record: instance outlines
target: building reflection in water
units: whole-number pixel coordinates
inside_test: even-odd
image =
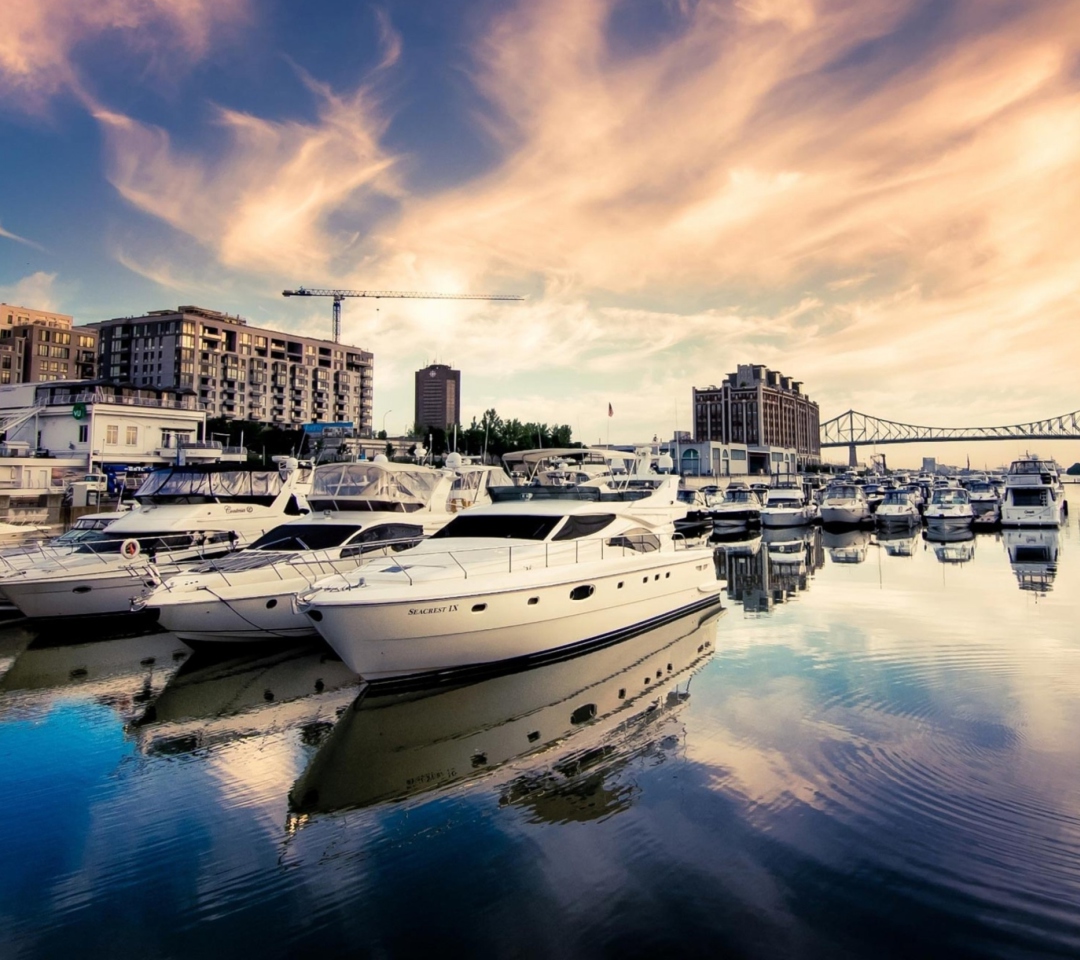
[[[823,534],[817,526],[766,529],[759,534],[745,534],[733,539],[724,539],[716,544],[717,569],[718,577],[727,581],[727,594],[730,599],[743,605],[745,611],[753,613],[769,613],[776,604],[786,602],[807,589],[814,573],[824,565]]]
[[[659,718],[671,716],[689,697],[689,678],[713,653],[719,607],[709,613],[691,615],[597,651],[523,671],[465,685],[383,693],[376,684],[364,691],[343,714],[290,792],[290,831],[301,827],[310,816],[365,807],[385,801],[404,799],[496,771],[512,760],[527,757],[525,772],[517,772],[503,784],[499,802],[527,808],[536,819],[559,821],[589,819],[615,814],[632,800],[632,790],[612,782],[617,770],[644,750],[665,750],[666,738],[657,732]]]
[[[923,537],[932,546],[934,554],[942,564],[961,564],[974,560],[976,544],[975,535],[970,527],[956,527],[933,525],[924,530]]]
[[[1061,546],[1060,534],[1058,528],[1006,528],[1002,534],[1011,567],[1017,579],[1020,589],[1041,596],[1052,590]]]

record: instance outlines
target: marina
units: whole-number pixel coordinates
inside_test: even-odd
[[[688,941],[726,951],[810,956],[938,954],[992,956],[1066,955],[1080,949],[1080,833],[1074,820],[1080,785],[1077,745],[1080,588],[1076,522],[982,533],[949,526],[771,526],[726,533],[681,553],[707,557],[713,600],[664,603],[668,616],[631,615],[638,628],[576,650],[563,626],[550,627],[569,647],[482,673],[371,684],[319,638],[237,646],[189,644],[159,626],[74,638],[19,619],[0,629],[0,771],[12,790],[0,839],[9,855],[0,876],[6,904],[0,954],[30,957],[127,949],[219,955],[222,941],[274,957],[362,942],[390,954],[430,948],[447,936],[465,951],[535,956],[584,951],[594,940],[675,952]],[[561,498],[470,509],[460,516],[588,515],[600,502]],[[425,931],[411,930],[405,914],[427,916]],[[664,549],[639,556],[654,566],[667,562]],[[121,929],[98,921],[119,912],[129,917]],[[573,923],[552,941],[552,918]],[[446,598],[460,588],[437,579]]]

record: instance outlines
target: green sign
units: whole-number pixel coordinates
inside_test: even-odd
[[[73,418],[77,420],[82,420],[86,418],[87,412],[86,403],[76,403],[73,405],[72,414]]]

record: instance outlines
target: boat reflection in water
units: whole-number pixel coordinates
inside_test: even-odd
[[[760,535],[743,535],[742,539],[715,540],[718,578],[727,581],[727,594],[730,599],[743,605],[745,611],[751,613],[769,613],[775,605],[795,598],[799,592],[806,590],[814,573],[823,566],[822,531],[815,526],[765,529]]]
[[[186,753],[216,744],[308,725],[331,723],[353,699],[361,685],[356,675],[322,645],[300,644],[281,649],[245,652],[225,657],[208,650],[199,650],[188,660],[134,725],[141,751],[149,755],[169,755]]]
[[[823,530],[823,546],[833,563],[854,564],[862,563],[866,560],[872,537],[871,531],[858,529],[850,529],[839,531]]]
[[[179,666],[192,652],[173,635],[159,633],[72,644],[57,643],[51,639],[39,638],[29,644],[0,679],[0,716],[12,705],[20,709],[51,706],[56,700],[74,693],[81,699],[111,707],[125,723],[136,718],[159,693]]]
[[[933,550],[939,562],[947,564],[963,564],[974,559],[976,542],[974,533],[970,527],[933,525],[927,527],[923,534],[925,540],[933,546]]]
[[[1052,590],[1057,571],[1057,567],[1060,550],[1060,534],[1057,528],[1044,527],[1040,528],[1006,528],[1001,532],[1012,568],[1021,590],[1034,592],[1038,597]]]
[[[518,775],[504,787],[503,801],[543,807],[540,794],[580,797],[582,789],[593,799],[582,804],[595,817],[613,812],[611,802],[600,800],[605,773],[652,742],[653,723],[687,700],[690,676],[713,654],[719,605],[709,612],[689,615],[606,648],[532,669],[460,686],[408,690],[376,684],[366,688],[342,717],[290,791],[290,831],[299,827],[313,814],[359,808],[385,801],[403,799],[495,771],[512,759],[533,755],[528,773]]]
[[[881,528],[876,535],[876,541],[884,550],[886,555],[896,557],[913,557],[920,539],[919,532],[906,529],[895,529]]]

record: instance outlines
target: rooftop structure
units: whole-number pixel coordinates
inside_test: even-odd
[[[48,311],[22,306],[0,303],[0,328],[5,328],[27,324],[35,324],[51,328],[70,329],[73,325],[73,317],[53,311]]]

